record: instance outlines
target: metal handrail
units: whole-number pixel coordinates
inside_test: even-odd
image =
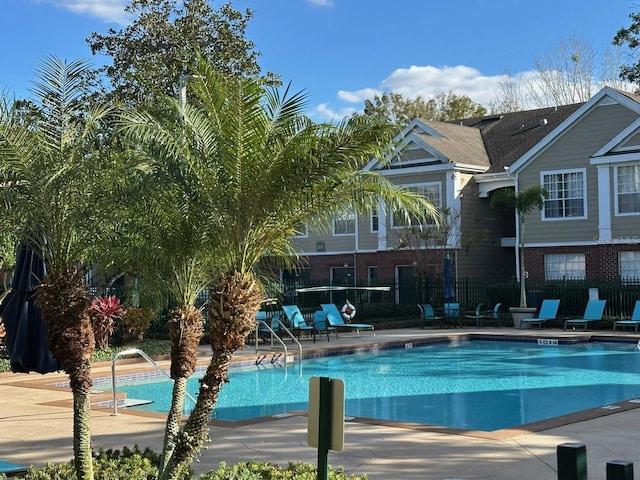
[[[278,340],[283,347],[284,351],[285,365],[288,357],[288,351],[285,343],[282,338],[280,338],[267,322],[263,320],[256,320],[255,335],[255,343],[256,355],[259,351],[259,344],[258,340],[259,336],[259,326],[264,325],[271,333],[271,337],[272,343],[274,337]],[[298,346],[299,354],[298,361],[301,362],[302,358],[302,345],[286,326],[285,327],[281,321],[278,327],[285,331],[293,340]]]
[[[116,362],[121,356],[137,354],[142,357],[158,371],[170,380],[174,381],[161,367],[142,350],[133,348],[135,349],[122,350],[114,355],[111,362],[113,401],[113,416],[117,416],[118,414],[116,383],[117,383],[115,371]],[[187,392],[186,393],[186,397],[191,400],[195,405],[196,399]]]

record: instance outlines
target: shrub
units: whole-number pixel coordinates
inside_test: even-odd
[[[123,317],[124,331],[124,337],[125,341],[130,340],[143,340],[146,333],[150,328],[152,319],[154,318],[155,312],[151,308],[131,307],[125,311]]]
[[[125,447],[121,450],[100,450],[94,454],[94,480],[141,480],[156,479],[158,472],[159,456],[148,448],[142,452],[136,444],[132,449]],[[72,461],[54,464],[50,463],[41,468],[30,467],[25,475],[20,478],[24,480],[75,480],[76,476]],[[190,478],[192,472],[187,472],[183,478]]]
[[[119,298],[113,295],[108,296],[103,296],[94,298],[90,307],[89,313],[97,347],[102,348],[108,344],[108,339],[116,331],[116,320],[121,318],[124,312]]]
[[[317,469],[315,465],[300,463],[290,463],[288,467],[284,468],[265,462],[258,462],[250,461],[228,466],[225,462],[221,462],[217,470],[202,474],[198,480],[317,480]],[[348,475],[340,468],[334,470],[330,468],[328,474],[329,480],[366,480],[367,476]]]

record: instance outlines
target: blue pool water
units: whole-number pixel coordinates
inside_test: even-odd
[[[215,418],[232,421],[307,409],[309,378],[315,376],[338,378],[344,380],[346,397],[345,414],[351,416],[487,431],[516,426],[625,400],[640,398],[640,352],[634,344],[617,344],[539,345],[535,343],[472,341],[453,344],[441,343],[415,348],[377,351],[373,353],[347,355],[305,360],[299,365],[231,370],[229,383],[223,387],[215,411]],[[164,412],[169,410],[171,386],[168,380],[133,384],[118,383],[118,391],[125,391],[129,398],[153,399],[153,404],[136,408]],[[197,377],[189,380],[189,392],[196,397],[198,388]],[[187,408],[193,407],[187,399]]]

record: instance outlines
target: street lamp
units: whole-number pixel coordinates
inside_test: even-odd
[[[204,78],[200,75],[188,74],[184,74],[179,77],[179,99],[181,107],[184,108],[187,103],[187,83],[189,79],[196,78]]]

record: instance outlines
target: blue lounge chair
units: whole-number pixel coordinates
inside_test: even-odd
[[[436,321],[442,320],[443,317],[435,315],[433,308],[430,304],[418,304],[418,306],[420,313],[421,328],[425,328],[427,324],[431,323],[432,326],[435,330]]]
[[[520,329],[522,329],[524,325],[530,325],[537,324],[540,330],[542,324],[547,321],[556,319],[557,313],[559,307],[560,301],[559,299],[544,299],[541,306],[537,317],[533,318],[527,318],[521,320]]]
[[[27,473],[27,467],[17,464],[1,460],[0,461],[0,474],[4,474],[8,477],[10,477]]]
[[[328,312],[323,310],[319,310],[314,312],[313,321],[312,325],[315,332],[319,333],[326,333],[328,342],[330,339],[330,334],[335,333],[337,340],[338,336],[338,333],[336,328],[332,326],[328,320]]]
[[[370,324],[345,323],[341,314],[337,307],[333,304],[320,304],[323,311],[327,312],[327,319],[331,327],[344,330],[355,330],[359,337],[360,333],[360,330],[371,330],[374,336],[375,336],[374,326]]]
[[[632,314],[631,319],[614,321],[613,328],[615,332],[619,325],[624,330],[626,326],[631,326],[635,328],[635,332],[638,332],[638,327],[640,324],[640,300],[637,300]]]
[[[308,324],[305,320],[297,305],[284,305],[282,308],[286,318],[291,328],[292,333],[299,338],[304,333],[308,333],[312,337],[315,343],[315,331],[313,326]]]
[[[589,300],[585,309],[585,312],[582,318],[565,320],[563,329],[566,330],[568,326],[575,325],[583,325],[585,330],[586,330],[589,322],[601,321],[606,303],[606,300],[595,300],[593,299]]]

